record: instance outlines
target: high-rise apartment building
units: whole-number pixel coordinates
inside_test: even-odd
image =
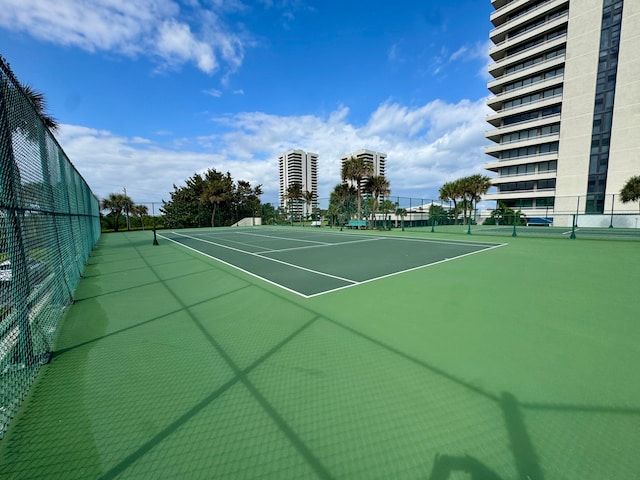
[[[280,206],[284,208],[289,208],[292,213],[297,216],[312,213],[306,211],[309,207],[305,201],[289,202],[287,195],[288,188],[293,184],[297,183],[302,186],[302,193],[307,192],[313,192],[315,200],[310,207],[312,211],[317,207],[318,189],[318,172],[317,168],[318,158],[318,154],[314,153],[306,152],[302,150],[292,150],[279,155],[280,199]]]
[[[382,153],[364,149],[361,149],[345,155],[341,159],[341,166],[348,160],[351,158],[360,158],[371,165],[373,170],[373,176],[385,176],[385,168],[387,156],[385,153]],[[364,186],[364,182],[362,182],[362,187]]]
[[[496,144],[484,150],[494,158],[484,166],[499,175],[492,180],[498,191],[484,198],[499,201],[512,208],[520,209],[528,216],[555,216],[554,223],[569,222],[567,213],[594,214],[594,219],[613,210],[617,212],[637,212],[637,204],[622,204],[619,200],[620,189],[629,178],[640,173],[640,7],[640,0],[491,0],[495,10],[490,18],[495,28],[489,33],[493,45],[488,53],[495,62],[488,67],[492,78],[487,87],[493,94],[486,103],[494,112],[486,118],[494,128],[485,135]]]

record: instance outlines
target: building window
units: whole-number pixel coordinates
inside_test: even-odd
[[[587,190],[587,200],[585,208],[586,213],[604,213],[604,203],[608,166],[610,140],[612,123],[618,60],[618,51],[622,18],[623,0],[605,0],[603,8],[600,43],[599,58],[593,119],[591,149]]]

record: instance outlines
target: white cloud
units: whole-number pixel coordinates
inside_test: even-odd
[[[182,11],[178,3],[171,0],[58,0],[3,0],[0,26],[13,31],[22,31],[47,42],[80,48],[90,52],[101,51],[116,52],[127,56],[150,55],[160,60],[161,65],[175,66],[190,62],[206,73],[215,72],[222,60],[230,71],[235,71],[242,62],[244,54],[244,43],[212,9],[216,8],[222,12],[232,8],[212,2],[209,10],[200,7],[197,2],[192,5],[188,15]],[[192,27],[198,27],[197,33]]]
[[[364,148],[388,153],[387,176],[391,183],[392,195],[419,198],[434,198],[444,182],[469,174],[482,172],[482,166],[486,159],[484,153],[487,108],[484,98],[477,101],[465,100],[452,104],[437,100],[421,106],[409,107],[393,103],[382,104],[373,112],[365,125],[353,125],[348,121],[348,107],[339,107],[327,117],[308,115],[283,117],[262,112],[248,112],[214,118],[214,133],[205,137],[176,139],[173,150],[144,139],[121,137],[110,132],[69,125],[62,125],[59,141],[72,161],[97,195],[104,196],[125,186],[136,202],[167,200],[174,184],[179,186],[195,173],[211,168],[224,172],[229,171],[236,180],[248,180],[252,185],[263,184],[263,201],[277,202],[278,192],[278,154],[293,148],[299,148],[319,154],[319,196],[325,199],[340,180],[339,158],[345,153]]]
[[[205,94],[216,98],[220,98],[222,95],[222,91],[212,88],[213,89],[204,90],[203,93],[205,93]]]

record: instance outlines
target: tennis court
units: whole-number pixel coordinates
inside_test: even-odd
[[[414,238],[334,231],[322,231],[312,228],[303,229],[271,228],[253,228],[243,229],[239,228],[202,232],[195,231],[190,233],[178,232],[163,233],[161,237],[208,256],[292,292],[307,298],[373,281],[390,276],[460,258],[502,246],[502,244],[436,239]]]
[[[103,235],[90,258],[53,345],[51,356],[0,444],[0,478],[129,479],[165,478],[214,479],[267,479],[590,480],[637,478],[640,467],[640,375],[638,271],[640,267],[637,242],[556,238],[511,238],[491,237],[480,243],[464,235],[431,234],[427,229],[384,233],[257,227],[251,230],[224,228],[163,232],[156,247],[151,231]],[[357,284],[319,284],[317,272],[347,278]],[[282,261],[294,265],[285,271],[298,279],[293,282],[269,275]],[[367,270],[362,261],[343,266],[365,247],[376,268]]]

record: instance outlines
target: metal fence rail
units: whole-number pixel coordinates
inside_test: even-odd
[[[0,57],[0,329],[0,438],[26,395],[42,364],[48,361],[52,341],[65,307],[69,304],[85,263],[100,235],[99,201],[73,166],[5,61]]]

